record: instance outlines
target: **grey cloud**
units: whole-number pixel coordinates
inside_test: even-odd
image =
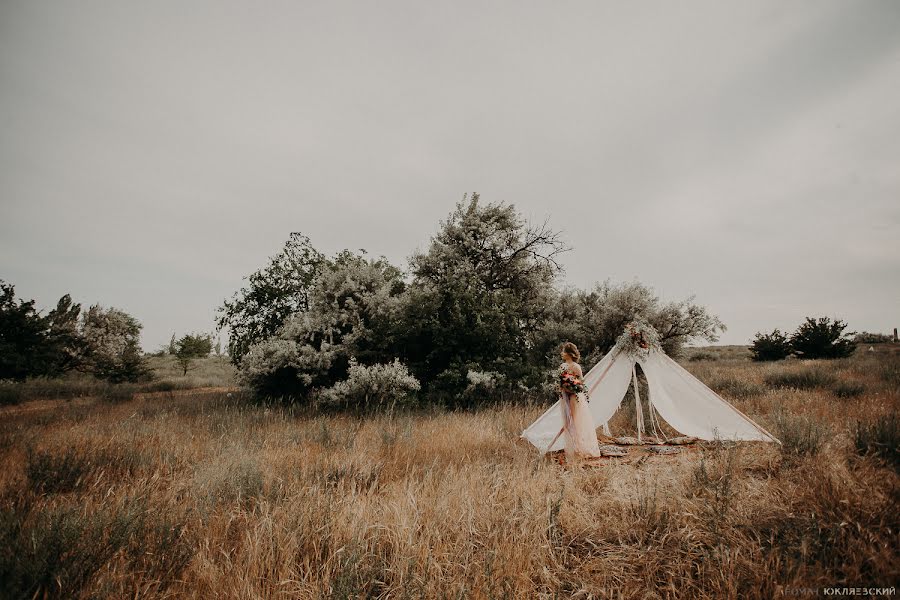
[[[900,9],[894,1],[815,2],[566,3],[523,2],[433,3],[409,2],[247,3],[7,2],[0,5],[0,273],[46,307],[63,293],[128,309],[145,323],[145,347],[154,348],[175,331],[210,328],[215,307],[282,245],[290,230],[303,230],[323,252],[362,247],[402,265],[466,191],[481,191],[483,199],[512,201],[528,216],[560,227],[575,250],[565,257],[566,281],[584,287],[598,280],[639,278],[670,299],[694,293],[730,325],[724,342],[743,343],[758,329],[794,324],[808,311],[841,314],[857,329],[893,328],[900,297],[900,248],[896,243],[900,115],[894,106],[900,89]]]

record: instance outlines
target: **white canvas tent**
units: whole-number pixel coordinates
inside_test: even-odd
[[[658,418],[662,418],[675,430],[682,434],[705,440],[732,440],[781,442],[717,394],[662,351],[656,340],[656,332],[648,325],[634,321],[625,331],[613,349],[585,374],[584,381],[590,398],[589,407],[595,424],[609,434],[608,422],[618,409],[632,381],[638,391],[635,364],[640,364],[648,383],[649,395],[647,401],[651,423],[658,429]],[[565,448],[563,436],[559,435],[563,422],[561,401],[557,401],[520,435],[545,453]],[[646,349],[631,344],[632,332],[644,333],[649,341]],[[642,415],[641,400],[637,394],[636,405],[638,436],[642,435],[644,419]]]

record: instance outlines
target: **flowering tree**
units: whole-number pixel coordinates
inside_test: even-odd
[[[278,255],[271,258],[268,265],[247,277],[248,284],[223,303],[218,312],[217,325],[219,329],[228,328],[229,334],[228,350],[232,361],[237,365],[252,345],[263,341],[276,335],[289,315],[308,310],[310,289],[324,262],[324,257],[312,247],[308,238],[300,233],[293,232]]]
[[[314,387],[327,387],[346,377],[352,357],[364,364],[386,361],[393,356],[394,326],[405,286],[401,271],[382,258],[375,260],[345,250],[332,259],[326,260],[310,288],[306,310],[295,313],[287,319],[275,337],[251,346],[240,366],[243,381],[261,393],[270,395],[302,397]]]
[[[547,316],[548,300],[554,279],[561,270],[556,258],[568,249],[546,225],[530,225],[521,218],[511,204],[480,204],[477,193],[469,200],[460,202],[433,238],[427,251],[416,254],[409,260],[414,278],[404,305],[402,325],[398,332],[404,356],[414,373],[432,386],[459,392],[468,387],[468,371],[493,371],[513,380],[522,379],[529,367],[526,355],[529,336]]]
[[[568,288],[555,292],[547,319],[534,337],[533,349],[535,361],[555,360],[560,341],[568,340],[577,344],[584,357],[585,365],[589,367],[612,348],[628,323],[636,319],[643,319],[659,333],[659,343],[663,350],[676,356],[687,342],[698,339],[716,341],[720,332],[727,329],[721,320],[691,298],[680,301],[663,303],[650,287],[636,281],[615,285],[606,280],[589,291]]]
[[[143,358],[139,344],[139,337],[142,326],[135,318],[121,310],[114,308],[105,308],[95,303],[82,315],[80,330],[84,345],[84,357],[81,363],[81,368],[90,371],[98,377],[114,382],[135,381],[149,378],[151,373]]]
[[[438,393],[452,401],[483,396],[502,389],[534,390],[546,385],[549,361],[553,361],[561,340],[576,341],[589,363],[611,348],[627,323],[642,318],[659,332],[659,345],[672,354],[693,338],[715,341],[724,324],[692,299],[663,303],[650,288],[637,282],[616,286],[606,282],[588,291],[554,288],[561,267],[557,258],[569,249],[546,224],[528,224],[510,204],[481,202],[477,193],[459,202],[423,252],[416,252],[409,260],[410,281],[384,258],[373,260],[347,250],[328,260],[312,249],[306,238],[292,236],[293,260],[278,257],[254,278],[238,301],[225,304],[221,323],[232,323],[232,354],[240,356],[241,380],[262,394],[305,398],[313,390],[330,389],[348,377],[351,361],[366,367],[399,358],[429,393]]]
[[[366,366],[358,363],[355,359],[351,359],[346,379],[338,382],[332,387],[322,391],[319,396],[321,400],[331,404],[364,408],[392,408],[398,404],[409,404],[413,398],[412,394],[420,389],[420,382],[409,373],[405,365],[395,358],[393,362]]]

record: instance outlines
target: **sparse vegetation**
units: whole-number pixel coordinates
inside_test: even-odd
[[[854,381],[839,381],[833,385],[832,389],[835,395],[840,398],[855,398],[862,395],[866,392],[866,386],[860,382]]]
[[[729,398],[746,398],[763,394],[766,388],[751,380],[727,375],[723,375],[712,380],[708,385],[715,391]]]
[[[794,368],[775,371],[765,376],[765,383],[771,387],[784,388],[791,388],[805,390],[820,388],[827,388],[833,385],[837,382],[836,376],[829,371],[822,367],[814,366],[808,367]]]
[[[226,387],[235,385],[234,368],[226,357],[212,356],[195,360],[191,375],[184,377],[173,356],[150,356],[147,361],[147,367],[154,375],[151,380],[139,383],[113,383],[99,379],[89,374],[71,373],[61,377],[47,377],[29,378],[22,381],[0,380],[0,406],[19,403],[35,399],[48,399],[101,398],[113,401],[128,399],[138,393],[184,390],[211,387]]]
[[[893,341],[893,336],[888,334],[865,332],[859,332],[852,336],[853,341],[859,344],[872,344],[889,343]]]
[[[830,428],[813,416],[807,415],[795,415],[780,411],[775,414],[776,435],[782,443],[782,450],[788,457],[792,458],[818,454],[824,444],[831,436]]]
[[[393,414],[317,413],[304,405],[250,404],[238,392],[204,391],[142,395],[122,402],[40,403],[0,408],[0,595],[7,597],[130,597],[139,589],[143,597],[570,597],[578,594],[638,598],[663,588],[671,599],[778,598],[780,589],[834,585],[892,585],[900,568],[895,541],[900,522],[895,500],[900,492],[897,458],[899,390],[883,374],[894,357],[885,353],[844,358],[831,373],[837,383],[803,375],[804,386],[770,387],[762,382],[773,372],[806,372],[810,364],[774,366],[751,362],[746,348],[703,348],[718,359],[685,363],[698,377],[719,388],[739,407],[785,443],[702,444],[673,456],[652,457],[639,464],[612,461],[598,468],[564,472],[517,436],[547,405],[495,403],[478,410],[400,409]],[[833,390],[855,381],[867,389],[855,402],[836,401]],[[153,358],[160,370],[177,369],[170,357]]]

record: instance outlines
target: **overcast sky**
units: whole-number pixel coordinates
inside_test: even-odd
[[[45,310],[66,292],[85,305],[95,302],[124,309],[144,323],[143,347],[153,351],[176,332],[212,330],[216,307],[281,248],[291,231],[302,231],[323,253],[362,248],[404,267],[409,254],[422,247],[465,192],[480,191],[483,200],[512,202],[530,220],[549,219],[574,249],[564,257],[565,283],[585,287],[606,279],[647,282],[667,301],[694,295],[729,326],[721,343],[746,343],[758,330],[792,329],[807,315],[840,316],[855,330],[886,331],[900,324],[900,3],[894,0],[706,2],[368,2],[57,2],[0,0],[0,276]]]

